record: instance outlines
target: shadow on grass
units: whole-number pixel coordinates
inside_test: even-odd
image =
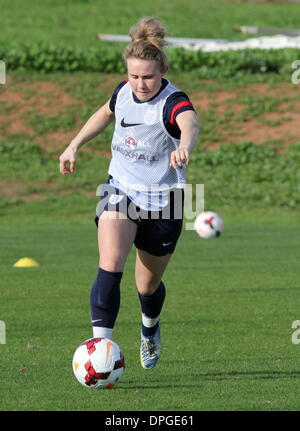
[[[300,378],[300,371],[263,371],[244,371],[246,372],[239,371],[211,373],[198,373],[187,376],[187,380],[192,379],[194,383],[185,384],[177,383],[179,384],[174,383],[172,378],[172,384],[163,384],[162,380],[156,380],[151,379],[151,385],[145,384],[143,385],[132,382],[124,382],[118,387],[121,389],[129,389],[133,390],[142,389],[151,389],[186,388],[188,389],[203,386],[205,381],[223,381],[221,380],[230,381],[235,381],[249,379],[270,379],[293,378]]]
[[[257,379],[267,379],[290,378],[300,378],[300,371],[267,371],[263,370],[261,371],[239,371],[211,373],[200,373],[192,375],[193,378],[196,378],[208,380],[216,380],[214,379],[223,380],[237,380],[246,378]]]

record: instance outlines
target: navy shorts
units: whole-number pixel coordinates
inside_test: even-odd
[[[174,252],[177,242],[182,230],[183,209],[184,201],[184,190],[179,188],[170,190],[168,206],[160,211],[146,211],[135,205],[132,201],[125,193],[114,186],[109,184],[110,177],[105,183],[101,185],[100,200],[96,212],[95,222],[98,227],[98,219],[104,211],[116,211],[120,213],[120,218],[128,218],[132,221],[137,224],[138,228],[134,243],[137,248],[156,256],[162,256]]]

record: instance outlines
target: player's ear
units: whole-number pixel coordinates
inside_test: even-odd
[[[169,66],[167,65],[165,65],[162,73],[164,75],[168,72],[169,68]]]

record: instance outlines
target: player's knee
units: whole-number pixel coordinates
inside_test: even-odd
[[[148,296],[152,295],[156,291],[159,286],[160,280],[151,280],[138,283],[137,284],[137,288],[139,293],[144,296]]]
[[[101,259],[101,257],[100,256],[99,263],[99,267],[103,268],[105,271],[114,272],[119,272],[123,271],[124,264],[123,260],[118,258],[119,257],[114,258],[112,257],[108,259]]]

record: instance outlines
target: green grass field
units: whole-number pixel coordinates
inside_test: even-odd
[[[102,0],[43,0],[42,4],[37,0],[28,0],[24,11],[22,0],[2,0],[0,21],[1,27],[1,34],[0,39],[3,43],[28,42],[37,40],[51,42],[65,43],[72,46],[88,47],[92,45],[97,46],[99,42],[96,37],[98,33],[106,33],[127,34],[129,26],[133,25],[141,16],[155,15],[164,20],[167,25],[170,36],[175,37],[186,37],[232,39],[244,39],[250,36],[235,32],[235,27],[244,25],[277,28],[286,28],[297,29],[299,5],[295,4],[272,4],[222,0],[172,0],[171,5],[161,0],[153,0],[149,3],[130,0],[115,0],[109,3]]]
[[[92,336],[90,324],[89,297],[98,266],[96,230],[93,220],[96,204],[95,188],[107,177],[112,126],[80,151],[76,172],[71,176],[61,176],[58,171],[58,157],[89,116],[110,97],[114,88],[125,77],[115,74],[81,73],[40,73],[32,71],[8,71],[7,84],[0,86],[0,319],[6,326],[6,344],[0,344],[0,411],[177,411],[300,410],[300,403],[297,397],[300,380],[298,364],[300,346],[292,343],[292,322],[299,319],[299,255],[300,158],[299,119],[300,87],[291,84],[288,64],[284,74],[247,74],[238,78],[199,79],[197,70],[181,73],[170,72],[168,78],[191,97],[201,120],[201,142],[192,153],[187,175],[188,183],[205,185],[205,209],[217,210],[224,219],[226,229],[220,239],[202,240],[192,231],[183,231],[175,253],[164,277],[167,295],[161,322],[163,354],[155,370],[142,370],[139,361],[140,309],[134,281],[134,248],[129,257],[122,281],[120,311],[113,337],[125,353],[126,371],[119,385],[107,391],[84,388],[76,381],[72,369],[72,356],[79,343]],[[239,1],[177,0],[168,3],[157,0],[147,3],[119,0],[111,2],[84,0],[27,0],[25,11],[21,0],[2,0],[0,22],[1,27],[0,44],[47,41],[68,46],[98,46],[97,33],[127,33],[129,27],[143,15],[156,15],[166,22],[170,36],[238,39],[248,37],[234,32],[233,27],[240,25],[298,28],[299,4],[243,2]],[[40,262],[37,268],[14,268],[13,264],[22,257],[30,257]]]
[[[94,225],[84,218],[56,219],[48,217],[44,219],[16,218],[0,223],[1,253],[1,318],[7,325],[6,344],[0,345],[1,365],[1,410],[208,410],[299,410],[299,402],[295,397],[299,387],[298,346],[291,343],[291,323],[299,317],[298,294],[300,271],[296,254],[299,242],[298,215],[289,212],[267,213],[257,211],[246,214],[225,214],[225,232],[218,240],[201,240],[194,232],[184,231],[164,280],[167,287],[167,297],[162,317],[163,356],[154,371],[143,370],[139,363],[139,345],[140,315],[133,274],[134,249],[128,260],[122,284],[122,303],[115,330],[114,337],[124,351],[126,359],[126,371],[119,385],[111,390],[91,390],[80,386],[74,378],[71,366],[72,356],[78,344],[91,336],[89,308],[89,291],[96,273],[98,255]],[[16,258],[29,256],[41,263],[39,268],[16,268],[12,266]]]

